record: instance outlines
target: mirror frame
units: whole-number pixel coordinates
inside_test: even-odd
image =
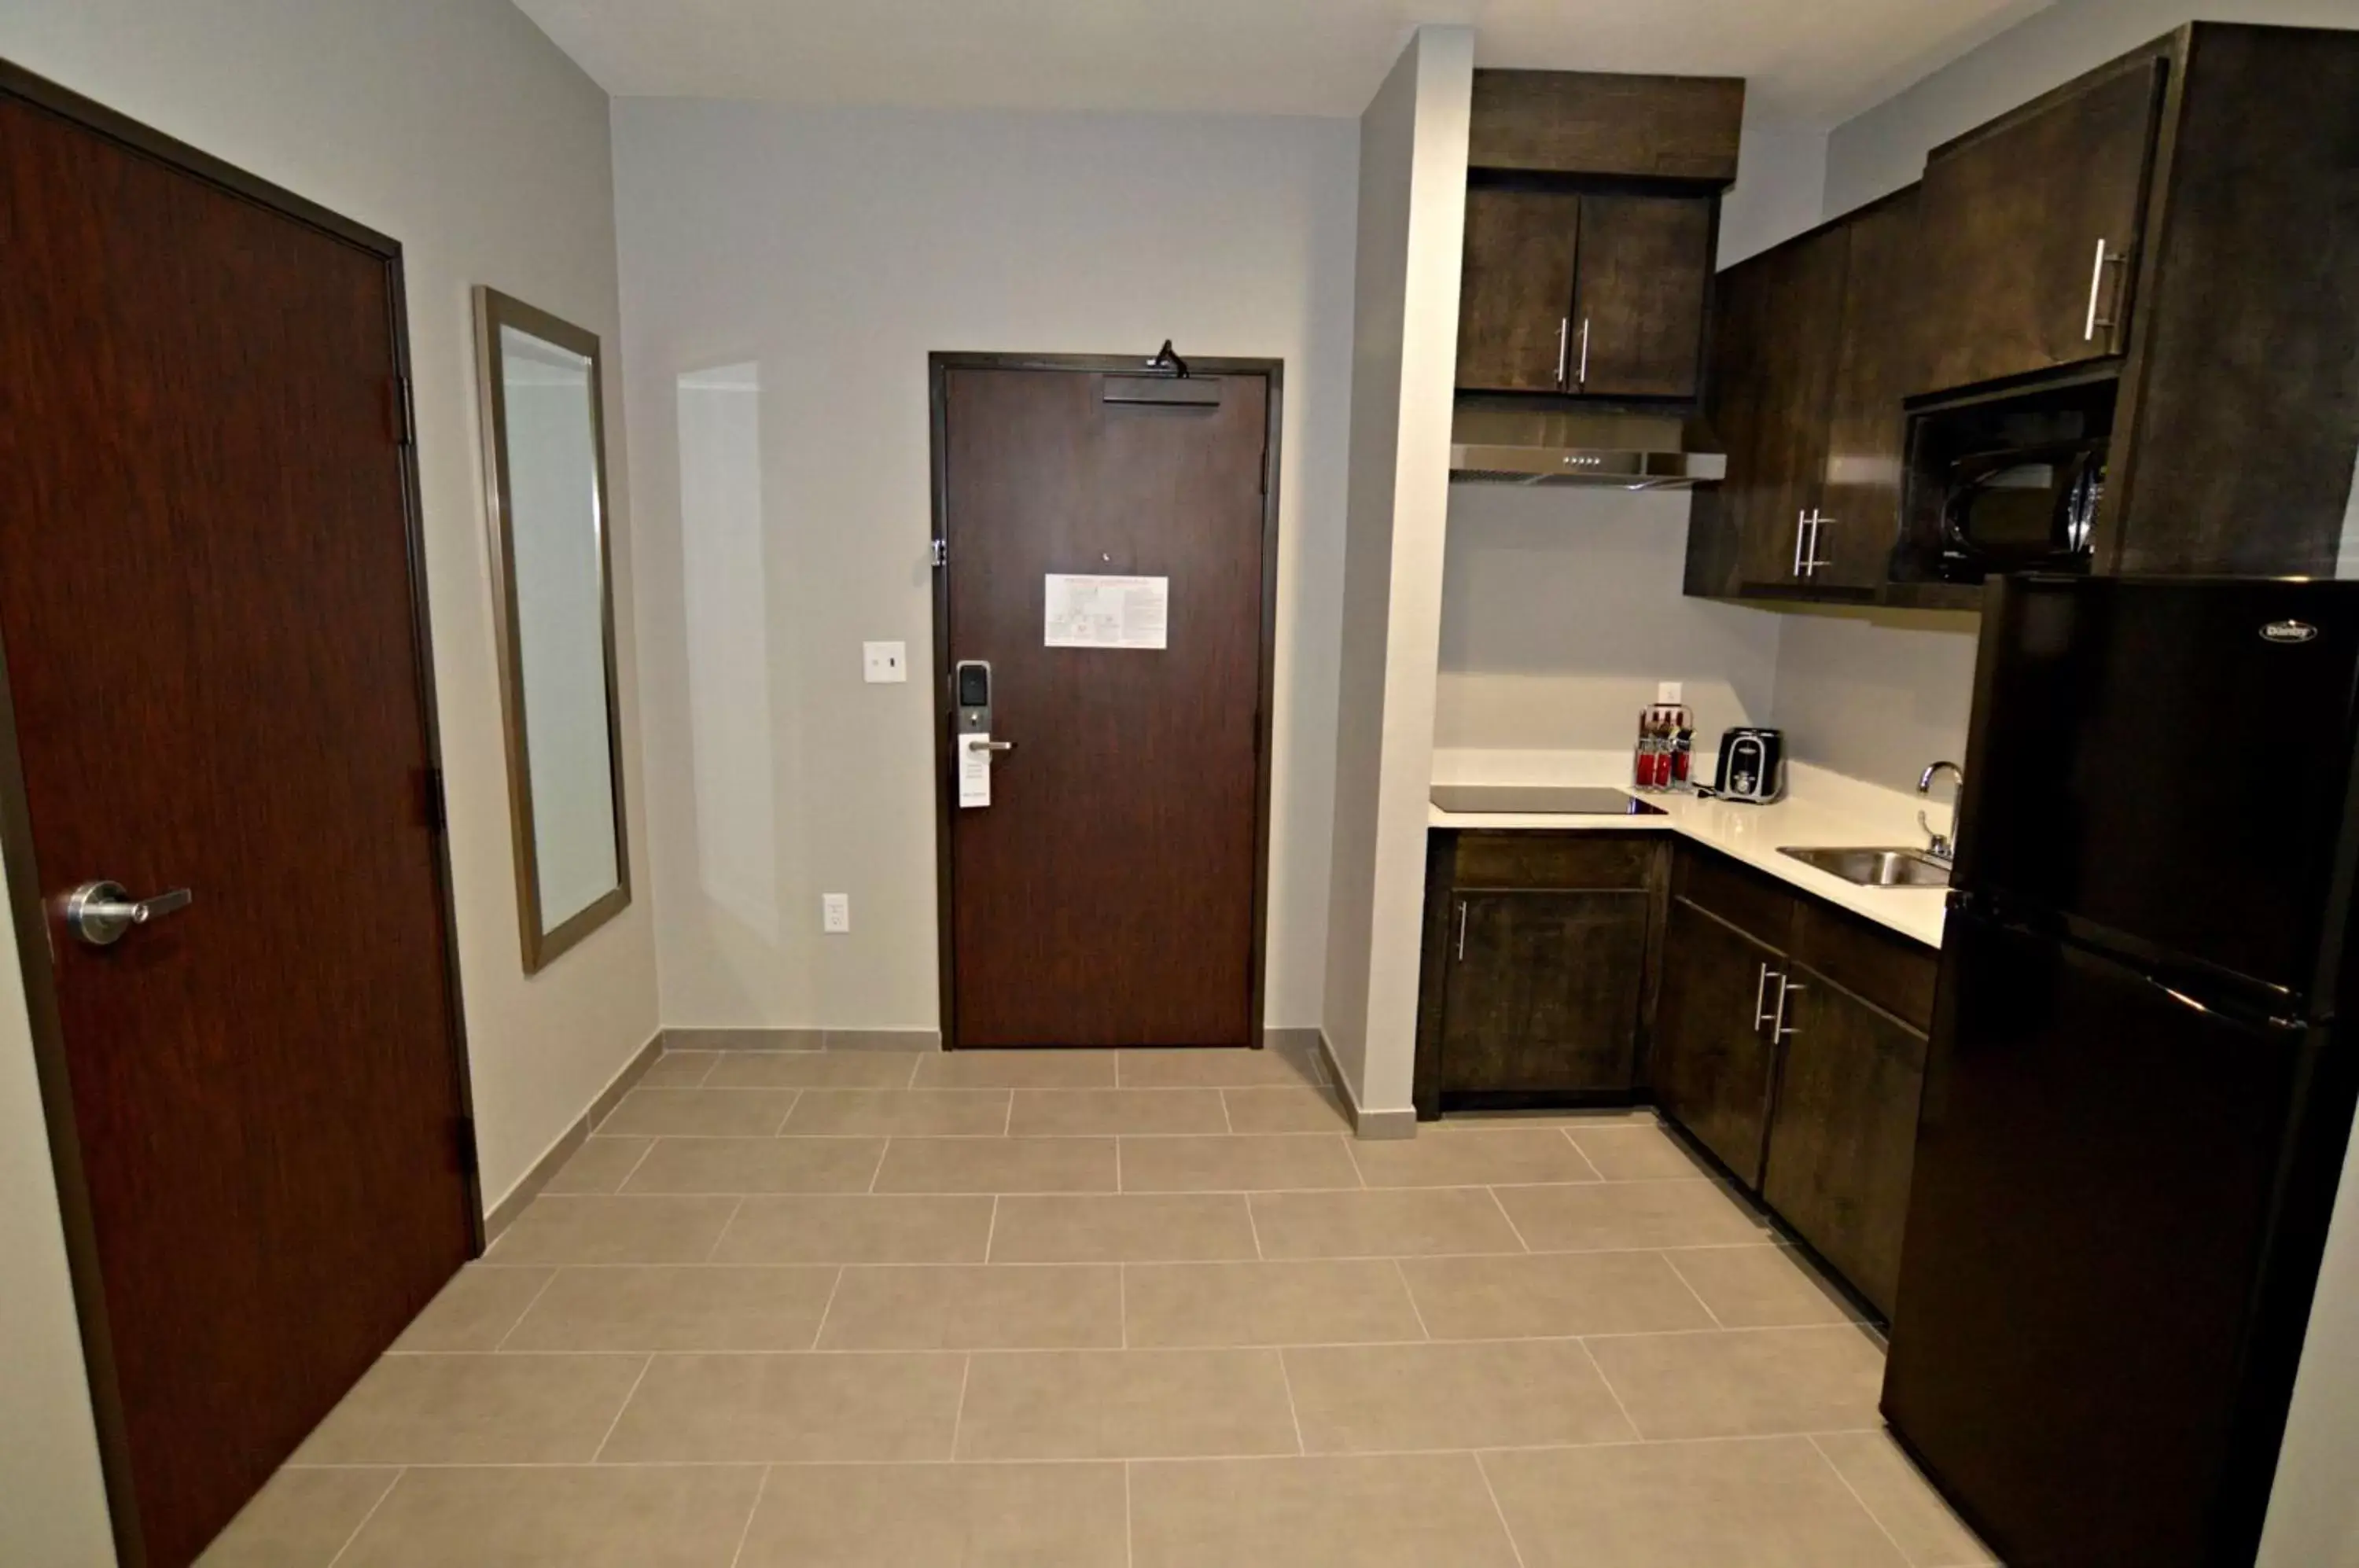
[[[474,296],[478,347],[479,397],[494,591],[496,656],[499,663],[523,970],[535,975],[619,914],[632,900],[615,639],[610,510],[603,434],[603,364],[597,335],[486,286],[476,286]],[[602,639],[617,885],[553,929],[542,929],[515,558],[502,329],[511,328],[585,357],[590,361],[592,444],[598,513],[598,556]]]

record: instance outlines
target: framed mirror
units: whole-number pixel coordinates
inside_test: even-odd
[[[488,288],[475,289],[485,470],[523,962],[527,975],[546,966],[628,905],[629,897],[601,404],[601,352],[596,335]]]

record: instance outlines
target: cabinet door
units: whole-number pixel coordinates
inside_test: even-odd
[[[1785,245],[1732,268],[1722,279],[1714,396],[1715,424],[1728,443],[1728,473],[1723,487],[1723,524],[1736,532],[1739,577],[1745,585],[1789,586],[1804,582],[1800,518],[1820,503],[1820,480],[1825,459],[1830,396],[1836,367],[1849,238],[1842,230],[1829,230]]]
[[[1591,195],[1581,197],[1579,244],[1569,352],[1571,390],[1592,397],[1690,398],[1698,391],[1703,319],[1712,269],[1712,202],[1701,199]]]
[[[1469,390],[1554,392],[1560,388],[1560,370],[1570,363],[1568,339],[1581,199],[1570,193],[1478,187],[1468,191],[1465,216],[1457,387]]]
[[[1644,975],[1649,896],[1642,891],[1467,891],[1453,899],[1445,987],[1441,1079],[1444,1091],[1618,1091],[1631,1088]]]
[[[1919,252],[1928,287],[1927,350],[1916,390],[1941,390],[2099,358],[2117,352],[2127,316],[2160,92],[2162,63],[2151,58],[2092,79],[2046,103],[1940,151],[1929,163],[1922,189],[1925,231]]]
[[[1913,190],[1860,212],[1844,224],[1848,238],[1838,352],[1831,384],[1818,507],[1821,511],[1810,582],[1832,587],[1865,589],[1879,587],[1889,576],[1891,553],[1899,535],[1906,419],[1901,399],[1912,388],[1919,269],[1916,193]]]
[[[1781,960],[1776,953],[1681,899],[1672,900],[1668,919],[1650,1069],[1658,1105],[1724,1162],[1749,1187],[1758,1181],[1774,1062],[1766,1022],[1756,1024],[1775,992]]]
[[[1926,1038],[1809,970],[1797,968],[1787,1001],[1788,1027],[1761,1190],[1764,1199],[1881,1312],[1890,1316],[1897,1291],[1924,1073]]]

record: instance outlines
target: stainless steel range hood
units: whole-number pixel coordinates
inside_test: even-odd
[[[1634,490],[1683,487],[1724,477],[1725,455],[1697,449],[1711,442],[1698,422],[1678,417],[1631,413],[1566,413],[1461,407],[1452,418],[1451,483],[1614,487]]]

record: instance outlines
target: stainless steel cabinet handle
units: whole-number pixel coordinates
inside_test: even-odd
[[[1809,513],[1798,512],[1792,566],[1792,575],[1799,579],[1805,574],[1804,563],[1805,550],[1809,524]]]
[[[2084,342],[2093,341],[2097,328],[2103,326],[2111,331],[2117,323],[2117,318],[2101,318],[2098,313],[2106,267],[2125,264],[2126,252],[2109,254],[2105,240],[2101,236],[2097,242],[2084,322]]]
[[[1556,385],[1560,390],[1566,387],[1568,378],[1568,362],[1570,322],[1569,317],[1560,317],[1555,379]]]
[[[1455,956],[1457,961],[1462,962],[1465,955],[1465,943],[1468,915],[1468,903],[1464,900],[1460,900],[1457,909],[1457,931],[1455,947]]]
[[[1805,986],[1791,982],[1780,975],[1779,986],[1771,1037],[1773,1041],[1788,1038],[1799,1032],[1798,1027],[1790,1027],[1786,1023],[1789,996],[1806,990]]]
[[[1824,525],[1832,520],[1814,508],[1804,520],[1807,535],[1807,548],[1799,563],[1799,576],[1814,577],[1817,572],[1831,564],[1830,561],[1820,554],[1820,546],[1822,540]]]
[[[1772,973],[1765,962],[1759,964],[1753,1027],[1757,1032],[1767,1020],[1767,989]]]
[[[193,901],[190,888],[176,889],[135,901],[122,885],[109,880],[93,880],[76,887],[65,902],[65,920],[70,931],[80,940],[93,946],[112,945],[134,926],[187,907]]]
[[[1579,364],[1576,384],[1585,386],[1591,332],[1590,319],[1584,317],[1581,328]]]

